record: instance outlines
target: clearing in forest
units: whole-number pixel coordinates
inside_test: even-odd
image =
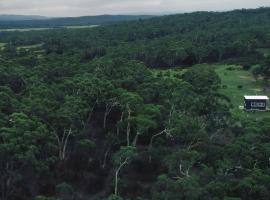
[[[0,41],[0,50],[3,50],[6,44],[7,43],[1,43]]]
[[[216,71],[220,77],[222,82],[222,88],[220,89],[223,94],[230,98],[233,106],[232,111],[233,114],[239,117],[250,118],[257,118],[270,117],[270,112],[246,112],[240,109],[239,106],[243,106],[244,102],[244,95],[265,95],[270,96],[270,91],[263,91],[263,84],[261,79],[256,81],[252,74],[251,70],[243,70],[242,66],[230,65],[214,65]],[[270,107],[270,102],[268,102],[268,107]]]

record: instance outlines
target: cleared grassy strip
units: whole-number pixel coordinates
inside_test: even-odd
[[[79,29],[92,28],[98,27],[100,25],[85,25],[81,26],[66,26],[63,28],[72,29]]]
[[[24,32],[33,31],[37,31],[50,30],[55,28],[15,28],[13,29],[0,29],[0,32]]]
[[[39,43],[41,44],[30,45],[22,46],[17,47],[17,50],[26,50],[40,48],[42,47],[43,43]]]
[[[59,29],[63,28],[72,29],[78,29],[93,28],[100,26],[98,25],[85,25],[83,26],[66,26],[62,27],[50,28],[22,28],[6,29],[0,29],[0,32],[21,32],[36,31],[41,31],[48,30]]]
[[[223,94],[230,98],[233,105],[232,112],[235,115],[239,117],[252,118],[256,119],[266,117],[270,117],[270,112],[246,112],[240,109],[239,110],[239,106],[243,106],[244,102],[243,97],[245,95],[266,95],[270,96],[270,92],[263,91],[262,82],[261,80],[256,81],[253,77],[251,72],[243,70],[240,66],[219,65],[215,65],[216,72],[217,72],[221,79],[223,87],[220,90]],[[270,102],[268,102],[268,107],[270,106]]]

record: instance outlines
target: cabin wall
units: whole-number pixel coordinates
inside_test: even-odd
[[[250,110],[266,110],[266,100],[245,100],[245,109]]]

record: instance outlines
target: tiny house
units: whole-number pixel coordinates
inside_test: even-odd
[[[244,96],[244,104],[245,110],[250,111],[266,111],[267,109],[267,100],[269,100],[270,99],[266,96]]]

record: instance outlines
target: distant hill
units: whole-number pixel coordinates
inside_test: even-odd
[[[34,15],[0,15],[0,21],[17,21],[32,20],[41,20],[48,19],[47,17]]]
[[[41,27],[59,27],[63,26],[80,25],[98,25],[102,24],[109,23],[124,21],[136,20],[141,19],[145,19],[155,17],[151,15],[101,15],[99,16],[89,16],[75,17],[53,18],[47,19],[41,18],[43,19],[38,19],[26,20],[27,16],[23,17],[17,17],[17,19],[19,20],[14,20],[16,17],[10,18],[10,20],[0,20],[0,28],[14,28]],[[7,16],[6,19],[8,19]]]

